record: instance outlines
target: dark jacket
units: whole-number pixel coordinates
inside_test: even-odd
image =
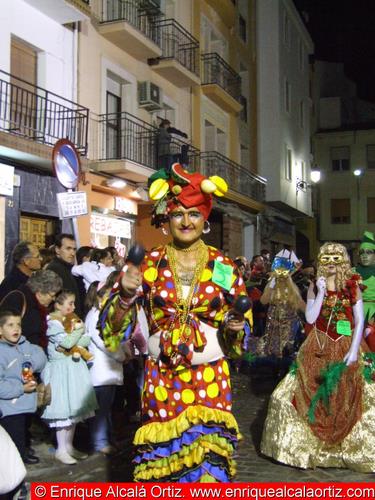
[[[1,309],[15,311],[22,314],[23,310],[26,310],[22,318],[22,335],[31,343],[46,348],[48,343],[46,335],[47,325],[47,309],[40,304],[34,294],[26,284],[22,284],[19,288],[8,295],[1,306]]]
[[[16,266],[14,266],[9,273],[0,284],[0,302],[10,291],[17,289],[21,285],[27,282],[29,276],[25,274]]]
[[[81,304],[79,289],[75,277],[72,275],[71,270],[73,266],[69,264],[63,260],[57,257],[55,257],[49,264],[46,268],[53,271],[60,276],[63,282],[63,288],[72,292],[75,296],[75,313],[83,320],[83,308]]]

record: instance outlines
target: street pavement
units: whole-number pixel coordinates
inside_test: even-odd
[[[239,482],[267,482],[271,481],[280,482],[356,482],[361,481],[374,482],[374,474],[362,474],[343,469],[328,469],[302,470],[280,464],[260,455],[259,446],[269,398],[275,383],[262,377],[255,379],[250,378],[247,374],[234,373],[232,377],[233,383],[233,390],[234,412],[244,438],[240,443],[237,455],[237,464],[238,472],[235,480]],[[41,460],[40,464],[28,467],[27,481],[69,482],[109,482],[132,482],[132,466],[131,461],[133,452],[131,442],[137,426],[133,424],[123,424],[122,450],[110,459],[98,453],[92,454],[88,458],[73,466],[63,465],[55,460],[52,442],[46,430],[39,426],[35,427],[33,432],[36,437],[33,445]],[[83,425],[79,429],[80,442],[76,445],[81,449],[85,450],[85,445],[88,441],[88,429]]]

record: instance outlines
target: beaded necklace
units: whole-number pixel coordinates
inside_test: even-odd
[[[198,257],[193,276],[187,296],[184,299],[183,288],[183,284],[177,272],[177,260],[176,249],[171,245],[167,245],[166,250],[175,285],[177,297],[176,304],[176,312],[172,323],[169,327],[169,335],[172,335],[172,344],[176,345],[179,341],[184,342],[188,341],[191,331],[189,326],[190,322],[189,316],[193,297],[197,291],[199,286],[199,281],[208,261],[209,256],[207,247],[202,240],[200,244],[195,247],[198,248]],[[177,322],[180,327],[175,329],[174,327]]]

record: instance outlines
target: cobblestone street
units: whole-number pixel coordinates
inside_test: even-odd
[[[236,481],[244,482],[283,481],[313,481],[317,482],[336,481],[340,482],[349,481],[364,481],[369,482],[374,480],[374,474],[361,474],[342,469],[331,469],[301,470],[279,464],[259,455],[258,450],[269,397],[273,387],[269,382],[253,381],[247,375],[239,374],[234,374],[233,379],[234,405],[234,411],[244,438],[239,447],[237,460],[238,470]],[[109,459],[97,453],[90,456],[87,460],[81,461],[79,465],[71,466],[62,465],[54,459],[52,444],[40,443],[36,442],[34,446],[41,459],[41,464],[34,466],[28,466],[28,481],[72,481],[76,482],[85,481],[95,481],[99,482],[112,481],[131,481],[132,476],[131,453],[131,440],[136,429],[136,425],[128,425],[123,443],[123,450]],[[86,429],[82,428],[79,433],[84,437]]]

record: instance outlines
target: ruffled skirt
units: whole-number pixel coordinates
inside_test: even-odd
[[[235,463],[232,457],[239,438],[238,425],[231,412],[231,388],[228,363],[224,358],[213,362],[182,369],[176,373],[169,370],[163,370],[151,358],[146,361],[145,378],[142,402],[142,426],[136,433],[134,442],[138,449],[138,453],[135,459],[135,481],[184,482],[229,482],[235,474]]]

